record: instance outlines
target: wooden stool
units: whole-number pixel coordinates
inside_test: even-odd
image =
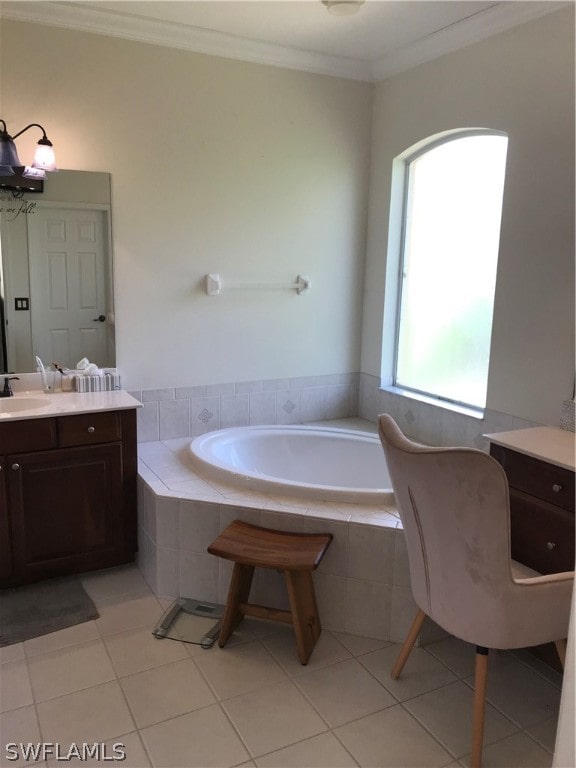
[[[209,553],[235,562],[219,638],[219,646],[224,647],[236,627],[246,615],[293,624],[300,663],[306,665],[321,633],[321,628],[311,572],[316,569],[333,538],[332,534],[312,534],[283,532],[255,526],[236,520],[229,525],[208,548]],[[287,587],[291,610],[280,610],[249,603],[248,599],[255,567],[274,569],[283,572]]]

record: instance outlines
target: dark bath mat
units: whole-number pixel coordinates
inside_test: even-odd
[[[48,580],[33,584],[19,587],[0,590],[0,647],[20,642],[94,619],[100,617],[97,610],[77,577],[68,577]]]

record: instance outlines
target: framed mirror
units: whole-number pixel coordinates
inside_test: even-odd
[[[35,355],[47,365],[54,362],[65,368],[74,368],[84,356],[102,368],[115,366],[113,282],[113,266],[111,236],[111,175],[104,173],[65,170],[47,175],[42,193],[0,190],[0,373],[36,371]]]

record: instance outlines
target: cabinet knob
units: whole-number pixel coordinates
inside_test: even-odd
[[[556,545],[554,542],[547,542],[546,546],[548,550],[552,550],[555,549]]]
[[[14,463],[12,466],[13,471],[14,470],[18,470],[20,469],[20,465],[18,463]]]
[[[89,433],[93,433],[95,432],[95,428],[94,426],[90,426],[87,428],[87,432]]]
[[[563,488],[563,486],[561,484],[555,483],[552,485],[552,489],[554,493],[559,493]]]

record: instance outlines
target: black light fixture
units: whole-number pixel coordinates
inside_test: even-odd
[[[35,180],[43,180],[47,171],[52,172],[57,171],[55,156],[52,143],[47,137],[45,129],[39,123],[31,123],[11,137],[8,133],[5,121],[0,118],[0,177],[8,177],[19,176],[24,179]],[[42,131],[42,138],[38,141],[32,165],[24,166],[18,157],[14,140],[34,126]],[[4,179],[4,181],[12,181],[12,179]]]

